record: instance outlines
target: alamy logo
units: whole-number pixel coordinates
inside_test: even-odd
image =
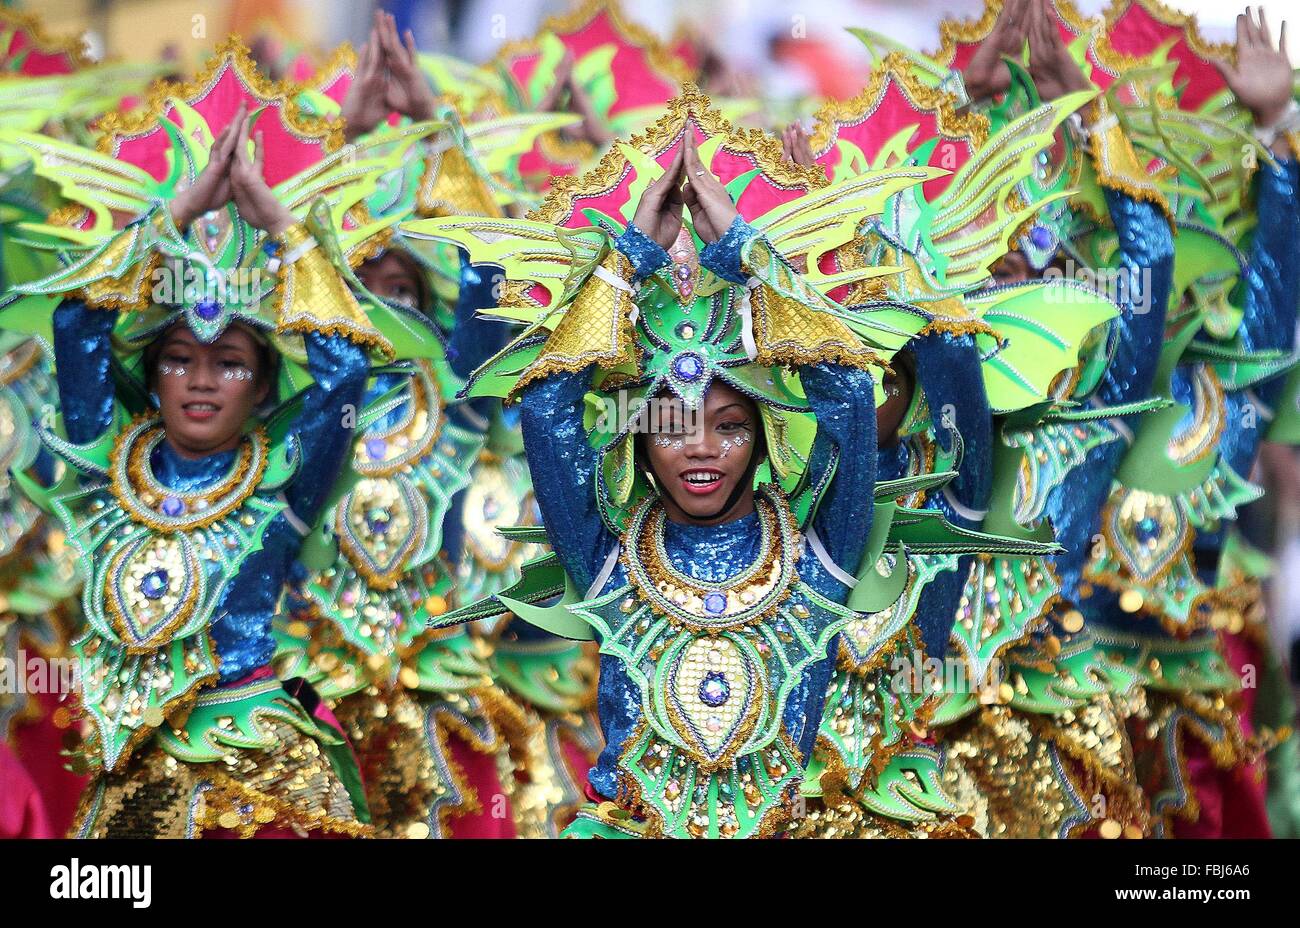
[[[149,908],[151,901],[151,865],[81,865],[78,858],[72,858],[70,865],[59,865],[52,868],[50,894],[52,899],[131,899],[134,909]]]

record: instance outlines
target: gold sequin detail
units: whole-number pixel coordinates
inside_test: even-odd
[[[120,772],[98,774],[84,793],[70,836],[101,838],[200,838],[204,831],[219,827],[238,832],[240,837],[251,837],[263,828],[291,829],[301,834],[317,831],[353,836],[369,836],[371,829],[356,819],[351,800],[317,741],[279,721],[269,723],[278,745],[270,751],[232,751],[224,763],[189,764],[178,761],[154,745],[136,752]]]

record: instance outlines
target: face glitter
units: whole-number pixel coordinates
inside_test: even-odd
[[[723,440],[721,444],[720,455],[721,459],[727,457],[734,448],[739,448],[750,442],[752,436],[746,431],[741,431],[734,436]]]
[[[252,371],[244,367],[224,370],[222,373],[223,380],[232,381],[250,381],[254,378]]]

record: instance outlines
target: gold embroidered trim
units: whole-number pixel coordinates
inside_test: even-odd
[[[203,490],[184,492],[165,489],[168,494],[186,502],[202,500],[212,502],[207,506],[186,505],[186,512],[202,512],[199,516],[180,525],[172,525],[153,515],[147,507],[154,505],[159,490],[151,488],[148,472],[150,452],[162,438],[164,427],[156,414],[145,413],[136,416],[117,438],[110,453],[109,474],[117,475],[122,452],[128,453],[125,468],[129,487],[122,487],[115,478],[110,481],[109,489],[121,508],[136,522],[162,533],[185,532],[207,527],[238,509],[257,489],[267,468],[269,440],[264,429],[258,427],[246,434],[240,444],[238,456],[228,475],[215,485]],[[235,492],[242,482],[244,489]],[[254,469],[249,475],[250,464]]]
[[[1189,48],[1202,58],[1224,60],[1236,65],[1236,49],[1234,44],[1229,42],[1214,43],[1207,40],[1200,34],[1195,14],[1179,11],[1157,0],[1118,0],[1104,11],[1105,30],[1099,33],[1097,44],[1100,58],[1110,67],[1128,68],[1134,60],[1115,51],[1105,38],[1131,6],[1137,5],[1159,22],[1182,30],[1184,39]],[[1068,7],[1068,0],[1057,0],[1058,4]],[[1076,10],[1073,15],[1082,19]]]
[[[761,236],[752,240],[742,263],[744,272],[759,279],[763,283],[751,293],[750,302],[758,364],[766,366],[835,363],[867,370],[886,367],[879,355],[864,346],[846,324],[829,313],[814,309],[800,301],[786,296],[762,276],[774,264],[786,271],[792,287],[803,286],[816,298],[825,299],[820,293],[807,287],[779,253]]]
[[[342,121],[306,115],[296,101],[302,86],[291,81],[274,81],[264,76],[241,39],[232,35],[219,44],[198,74],[189,82],[174,82],[163,79],[155,80],[146,93],[145,102],[130,112],[117,111],[105,115],[99,120],[97,150],[102,154],[115,156],[123,142],[154,130],[161,122],[170,98],[178,98],[192,105],[209,93],[226,68],[232,68],[240,82],[258,99],[277,108],[282,126],[296,137],[307,142],[320,141],[326,153],[336,151],[344,142]]]
[[[1089,131],[1089,148],[1098,182],[1101,186],[1120,191],[1137,200],[1151,203],[1162,211],[1170,224],[1171,231],[1176,231],[1172,210],[1166,198],[1139,161],[1136,153],[1120,125],[1116,123],[1101,131]],[[1103,96],[1088,104],[1087,126],[1095,126],[1112,117]]]
[[[464,216],[500,217],[504,214],[484,179],[474,170],[465,154],[451,139],[450,133],[445,133],[449,147],[440,152],[427,154],[424,159],[424,167],[417,190],[416,214],[423,217]]]
[[[357,345],[376,350],[390,360],[395,354],[393,346],[368,320],[354,297],[320,247],[315,246],[291,263],[281,265],[278,272],[279,283],[276,309],[277,333],[319,334],[345,337]],[[286,255],[312,237],[303,223],[296,223],[281,235],[281,252]],[[337,314],[324,318],[317,313],[329,307]]]
[[[593,274],[584,283],[559,320],[534,362],[525,370],[511,391],[512,397],[532,382],[559,372],[580,372],[593,363],[609,369],[640,362],[640,351],[635,342],[635,335],[630,313],[634,305],[632,292],[612,285]],[[631,262],[617,250],[611,250],[599,265],[630,285],[634,272]]]
[[[149,252],[139,258],[119,277],[104,276],[85,285],[80,292],[88,308],[124,311],[138,311],[148,308],[152,304],[150,283],[162,260],[162,253],[154,248],[156,240],[164,235],[164,229],[171,218],[160,212],[146,225],[135,225],[116,234],[95,262],[95,267],[106,275],[141,248]]]
[[[536,53],[540,38],[547,33],[572,34],[580,31],[602,14],[606,16],[615,34],[628,45],[644,52],[648,64],[662,79],[679,84],[691,80],[694,76],[689,66],[662,43],[657,35],[634,22],[625,19],[617,2],[610,0],[584,0],[583,4],[566,13],[552,16],[544,21],[532,38],[512,41],[502,45],[490,64],[499,69],[507,68],[512,59]]]
[[[93,66],[96,62],[88,56],[85,39],[81,36],[54,36],[47,32],[44,20],[35,12],[5,8],[0,10],[0,26],[15,31],[24,33],[30,44],[26,47],[35,49],[43,54],[54,55],[62,54],[67,56],[74,70]],[[5,77],[16,76],[7,73]]]
[[[958,114],[959,99],[950,92],[925,86],[913,75],[906,55],[892,51],[874,67],[866,85],[856,96],[844,101],[829,100],[816,111],[810,145],[815,156],[819,157],[829,151],[837,137],[841,126],[855,125],[868,119],[880,104],[891,83],[897,86],[907,100],[921,113],[931,113],[935,118],[937,130],[944,137],[954,141],[968,141],[976,150],[987,141],[990,126],[988,117],[971,109]]]
[[[735,128],[713,107],[709,98],[691,83],[685,83],[678,96],[666,104],[666,113],[640,133],[632,136],[626,144],[652,156],[667,150],[682,134],[688,121],[693,122],[708,136],[722,135],[726,138],[719,149],[753,159],[766,178],[781,188],[804,191],[826,187],[830,183],[821,166],[804,167],[784,160],[779,140],[761,130]],[[553,178],[550,192],[539,207],[527,215],[529,219],[559,225],[573,212],[575,198],[612,191],[620,183],[629,166],[623,152],[616,145],[606,153],[596,167],[582,175]]]

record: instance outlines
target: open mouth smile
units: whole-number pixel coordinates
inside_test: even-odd
[[[216,404],[208,402],[191,402],[183,405],[182,409],[186,417],[193,421],[206,421],[217,415],[221,407]]]
[[[679,476],[682,487],[689,493],[700,496],[707,495],[717,490],[722,484],[724,473],[712,468],[693,468],[682,472]]]

